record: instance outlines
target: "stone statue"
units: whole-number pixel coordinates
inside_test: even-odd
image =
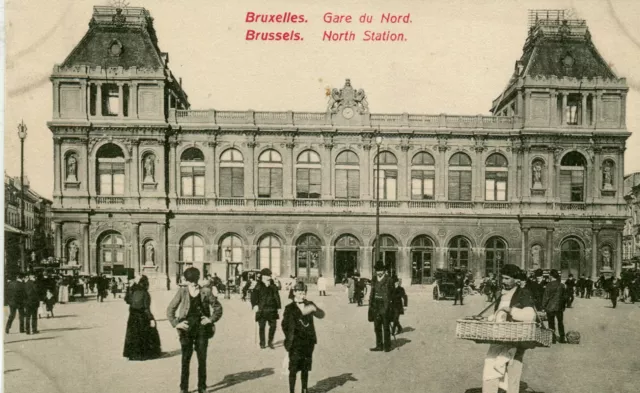
[[[531,249],[531,266],[534,270],[541,267],[541,261],[542,247],[539,245],[533,245]]]
[[[603,171],[603,188],[606,189],[611,189],[612,187],[612,165],[608,162],[604,164]]]
[[[144,161],[144,170],[143,183],[154,183],[155,181],[154,173],[155,167],[154,169],[155,163],[154,164],[155,158],[156,157],[152,154],[148,154],[150,155],[147,155]]]
[[[78,263],[77,259],[79,248],[78,250],[78,246],[75,241],[74,241],[69,244],[68,254],[69,252],[69,259],[68,264],[71,265],[77,265]]]
[[[602,259],[602,264],[603,268],[607,268],[611,269],[612,268],[611,259],[611,248],[608,246],[604,246],[601,251]]]
[[[537,161],[533,164],[533,188],[542,188],[542,166],[541,162]]]
[[[76,156],[73,154],[68,157],[67,162],[67,173],[66,180],[72,182],[77,182],[77,160]]]
[[[155,252],[154,247],[152,243],[147,243],[146,248],[145,262],[145,266],[151,266],[155,265],[154,256],[155,258]]]

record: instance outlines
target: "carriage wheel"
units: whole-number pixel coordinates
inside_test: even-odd
[[[435,300],[439,300],[440,298],[439,287],[436,285],[435,284],[433,291],[433,299]]]

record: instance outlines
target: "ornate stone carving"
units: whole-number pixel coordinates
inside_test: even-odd
[[[483,136],[476,136],[472,139],[474,139],[474,150],[479,153],[482,153],[485,149],[486,151],[485,141],[485,137]]]
[[[147,154],[144,159],[143,166],[143,183],[155,183],[155,154]]]
[[[439,229],[438,232],[438,236],[441,237],[445,237],[447,235],[447,231],[444,229]]]
[[[208,226],[207,229],[207,234],[211,235],[215,234],[216,230],[217,229],[213,226]]]
[[[78,168],[77,160],[78,162],[77,156],[74,152],[67,157],[66,168],[66,181],[69,182],[77,182],[77,166]]]
[[[368,236],[370,236],[372,233],[371,229],[366,227],[362,230],[363,235]]]
[[[447,137],[445,136],[438,136],[437,139],[437,145],[434,147],[440,152],[446,152],[449,148],[447,145]]]
[[[285,233],[289,236],[293,235],[294,233],[294,228],[291,226],[286,226],[285,229]]]
[[[253,235],[255,232],[255,228],[252,226],[248,226],[246,227],[246,231],[249,235]]]
[[[364,90],[362,89],[355,90],[351,85],[350,79],[346,79],[344,87],[341,89],[333,88],[329,94],[330,98],[327,110],[332,113],[338,113],[341,109],[349,107],[350,108],[354,108],[358,113],[363,114],[369,112],[368,104]]]
[[[327,225],[325,225],[324,230],[324,234],[328,236],[330,236],[333,232],[333,228],[331,226]]]

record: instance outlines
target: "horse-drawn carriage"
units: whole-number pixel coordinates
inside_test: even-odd
[[[455,298],[456,292],[456,288],[455,284],[456,278],[460,271],[450,271],[441,269],[437,269],[435,273],[435,280],[433,286],[433,300],[440,300],[450,298],[452,299]]]

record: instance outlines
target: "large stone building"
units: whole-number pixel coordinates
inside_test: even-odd
[[[624,180],[625,194],[625,199],[627,202],[627,218],[623,233],[623,267],[640,267],[640,172],[636,172],[625,176]]]
[[[376,244],[376,182],[379,190],[381,259],[407,283],[429,282],[436,268],[464,268],[479,276],[494,272],[504,263],[515,263],[527,269],[552,268],[587,276],[620,269],[626,206],[623,193],[623,159],[626,138],[625,99],[628,88],[625,80],[616,76],[595,48],[584,20],[562,20],[559,13],[531,14],[529,35],[507,87],[492,104],[492,116],[467,116],[370,113],[364,90],[347,80],[343,88],[331,91],[331,103],[317,112],[192,110],[180,83],[168,68],[168,55],[160,51],[150,15],[145,9],[95,7],[89,30],[69,56],[53,70],[54,114],[49,126],[54,138],[56,253],[68,259],[71,250],[86,273],[107,272],[119,265],[173,280],[189,264],[224,275],[225,261],[242,262],[245,269],[269,267],[279,276],[295,275],[313,281],[321,274],[333,281],[355,270],[370,277]]]

